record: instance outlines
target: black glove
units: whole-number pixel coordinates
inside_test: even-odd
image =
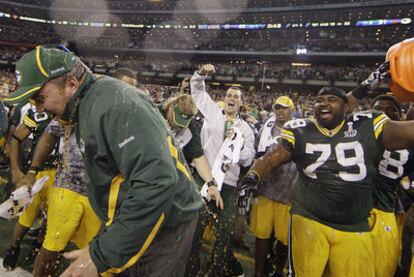
[[[254,172],[248,172],[244,178],[240,181],[237,187],[237,202],[238,210],[240,215],[247,215],[250,210],[251,204],[253,199],[257,197],[257,183],[258,185],[260,179],[258,175]]]
[[[367,79],[362,82],[359,86],[352,91],[352,95],[356,98],[358,99],[362,99],[367,96],[369,92],[373,92],[380,84],[383,80],[390,76],[389,69],[389,62],[384,62],[386,63],[381,64],[376,70],[371,73]]]

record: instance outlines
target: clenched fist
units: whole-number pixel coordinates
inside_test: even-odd
[[[200,68],[199,73],[202,75],[210,75],[215,73],[215,69],[214,65],[210,64],[206,64],[204,65]]]

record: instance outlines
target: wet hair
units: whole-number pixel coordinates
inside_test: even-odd
[[[137,81],[138,83],[137,77],[134,71],[130,69],[125,67],[120,67],[122,68],[119,68],[114,72],[112,76],[117,79],[121,80],[123,76],[128,77]]]
[[[184,113],[191,116],[195,116],[198,112],[198,110],[195,104],[191,95],[185,94],[181,94],[180,96],[174,97],[169,98],[165,104],[164,105],[164,110],[166,110],[174,104],[176,104],[182,113]]]

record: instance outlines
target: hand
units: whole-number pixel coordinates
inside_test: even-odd
[[[19,170],[12,170],[12,182],[13,184],[17,184],[18,181],[24,176],[25,176],[24,173]]]
[[[87,247],[77,250],[65,253],[63,256],[67,259],[71,261],[70,265],[59,277],[93,277],[98,276],[98,272],[96,267],[92,261],[89,252],[89,245]]]
[[[181,84],[182,87],[189,87],[189,84],[191,77],[188,77],[188,76],[184,78]]]
[[[202,75],[210,75],[215,73],[215,69],[214,65],[210,64],[206,64],[204,65],[200,68],[199,73]]]
[[[371,91],[377,88],[383,80],[390,76],[389,71],[388,73],[389,68],[389,64],[390,63],[386,62],[382,64],[377,68],[377,69],[370,74],[368,78],[361,83],[361,86],[363,86],[367,88]]]
[[[218,186],[213,185],[211,186],[209,186],[207,193],[207,201],[210,202],[211,200],[215,200],[216,204],[216,207],[222,209],[223,211],[224,207],[224,203],[221,197],[220,192],[217,187]]]
[[[24,186],[28,186],[29,188],[30,189],[34,184],[36,180],[36,174],[31,173],[27,173],[27,174],[22,176],[22,177],[18,179],[18,181],[14,183],[17,189],[18,188]]]
[[[226,138],[232,139],[230,138],[232,138],[234,134],[234,130],[232,129],[230,129],[226,131],[224,135],[225,137]]]
[[[255,117],[250,114],[247,113],[245,119],[244,119],[246,122],[254,125],[258,122]]]
[[[251,204],[253,199],[257,197],[257,185],[259,182],[259,177],[256,173],[252,172],[250,172],[246,174],[246,175],[237,186],[237,190],[238,194],[237,199],[237,204],[240,216],[241,215],[247,215],[250,210]]]

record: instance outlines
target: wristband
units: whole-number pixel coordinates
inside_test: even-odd
[[[218,187],[214,179],[213,179],[207,183],[207,185],[209,188],[213,186]]]
[[[35,166],[30,166],[32,167],[29,167],[28,173],[31,173],[36,175],[40,170],[41,172],[41,169],[40,168]]]
[[[368,87],[363,85],[359,85],[358,87],[351,91],[351,93],[356,99],[360,100],[366,97],[368,93],[369,89]]]
[[[249,170],[248,172],[243,179],[244,179],[254,182],[254,185],[257,186],[260,182],[260,177],[257,172],[253,170]]]

